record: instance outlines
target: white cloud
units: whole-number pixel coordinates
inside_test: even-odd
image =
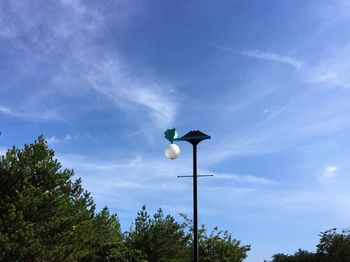
[[[344,131],[350,128],[350,122],[348,116],[350,112],[350,106],[349,102],[350,94],[346,93],[329,93],[329,90],[309,89],[308,91],[301,94],[290,100],[290,102],[282,104],[270,112],[266,113],[259,112],[257,120],[250,121],[252,124],[241,126],[237,132],[232,132],[221,135],[221,139],[214,145],[209,145],[208,153],[203,156],[204,162],[208,165],[218,162],[231,157],[240,156],[259,155],[279,152],[295,146],[305,145],[311,138],[336,134],[342,130]],[[255,101],[246,111],[254,107],[259,106],[259,101]],[[325,91],[328,96],[323,96]],[[322,103],[322,107],[318,106]]]
[[[314,16],[319,19],[319,24],[324,26],[318,26],[323,29],[325,24],[325,26],[331,26],[336,25],[339,23],[343,23],[349,21],[350,17],[350,15],[348,11],[350,7],[350,2],[347,0],[335,0],[331,2],[326,1],[322,2],[317,2],[313,3],[310,7],[310,15]]]
[[[321,181],[323,181],[328,180],[334,178],[334,177],[339,169],[339,167],[334,165],[328,165],[330,166],[326,166],[324,170],[322,175],[317,178]]]
[[[81,3],[79,0],[61,0],[61,2],[65,5],[66,5],[74,10],[75,12],[79,14],[83,14],[86,13],[86,9]]]
[[[97,46],[93,39],[99,37],[101,32],[105,32],[107,23],[113,23],[115,32],[125,26],[129,26],[130,19],[140,11],[140,2],[131,5],[126,1],[122,0],[115,4],[116,11],[112,14],[103,12],[103,5],[98,8],[89,6],[88,3],[77,0],[62,0],[51,5],[44,2],[33,4],[24,1],[20,4],[16,2],[0,6],[0,26],[4,25],[5,29],[1,31],[20,58],[18,61],[13,60],[10,62],[16,64],[19,76],[24,75],[28,78],[35,78],[38,74],[36,69],[46,67],[49,63],[55,70],[46,72],[47,82],[43,85],[32,88],[30,93],[21,102],[21,107],[25,113],[17,112],[3,108],[1,112],[9,115],[29,119],[38,117],[36,113],[42,110],[41,106],[51,107],[51,103],[57,105],[57,99],[61,99],[67,96],[81,98],[82,94],[90,95],[90,99],[96,99],[96,95],[92,95],[91,90],[95,90],[100,98],[106,97],[104,106],[109,109],[113,108],[131,115],[136,118],[134,122],[140,126],[150,125],[164,128],[174,121],[176,114],[178,101],[172,97],[171,90],[172,86],[161,78],[148,72],[148,68],[135,68],[124,62],[116,48],[105,50]],[[92,101],[88,110],[92,110],[96,103]],[[38,116],[45,119],[50,117],[51,115]],[[59,109],[66,110],[63,104]]]
[[[11,115],[16,114],[14,112],[7,107],[4,107],[0,106],[0,112],[4,114]]]
[[[52,110],[38,113],[36,112],[25,113],[25,112],[16,111],[8,107],[0,106],[0,113],[10,116],[22,119],[22,120],[35,121],[61,121],[65,120],[55,111],[57,110]]]
[[[350,51],[350,42],[342,45],[333,46],[324,50],[322,54],[302,66],[302,70],[297,71],[302,82],[324,87],[341,87],[345,88],[334,91],[322,88],[305,88],[305,84],[301,83],[301,89],[296,87],[292,97],[288,92],[288,86],[281,88],[272,89],[271,98],[283,93],[282,100],[287,92],[291,99],[281,104],[277,101],[278,106],[274,105],[273,110],[265,111],[265,117],[260,118],[260,111],[255,109],[257,113],[252,116],[257,117],[257,121],[253,120],[254,124],[240,127],[240,131],[234,132],[224,137],[223,141],[213,147],[206,158],[207,163],[214,163],[230,157],[236,156],[273,153],[290,148],[299,143],[305,144],[305,139],[312,137],[323,135],[335,134],[341,130],[346,130],[350,128],[350,122],[348,116],[350,112],[350,106],[349,102],[350,95],[345,87],[350,87],[350,78],[348,73],[350,69],[350,60],[348,55]],[[260,104],[265,106],[267,95],[255,95],[255,93],[261,94],[262,90],[252,87],[248,94],[246,99],[233,106],[237,112],[228,111],[220,111],[220,117],[227,115],[226,120],[231,119],[234,114],[243,114],[253,108],[259,108]],[[234,53],[239,52],[232,49],[212,44],[217,48]],[[253,80],[253,84],[258,87],[262,86],[262,81]],[[254,51],[245,55],[264,55]],[[287,59],[284,61],[293,63],[296,61]]]
[[[187,165],[190,161],[183,163],[185,166],[169,161],[161,156],[154,158],[145,158],[139,155],[126,159],[122,159],[118,158],[118,164],[113,161],[104,160],[87,156],[70,154],[62,154],[58,153],[57,157],[64,167],[76,169],[76,175],[84,177],[84,182],[89,183],[94,189],[90,191],[96,190],[106,192],[107,188],[113,189],[115,186],[119,189],[128,189],[131,185],[134,187],[142,187],[146,190],[154,190],[154,194],[158,191],[168,191],[181,190],[182,186],[181,183],[178,183],[177,175],[186,175],[191,174],[191,168]],[[99,184],[102,188],[98,188],[95,182]],[[96,181],[92,183],[91,181]]]
[[[348,42],[343,45],[333,46],[326,48],[319,58],[309,62],[305,63],[293,57],[281,55],[276,53],[265,52],[257,49],[255,50],[251,50],[237,51],[228,47],[212,44],[211,45],[218,49],[228,52],[245,56],[288,64],[300,69],[302,67],[303,70],[298,70],[298,73],[301,77],[302,81],[306,83],[325,84],[328,86],[350,87],[350,77],[348,73],[350,70],[350,59],[348,55],[350,51],[350,43]]]
[[[116,59],[107,61],[99,59],[88,54],[77,55],[81,70],[82,81],[86,81],[94,90],[110,99],[117,108],[139,114],[147,114],[157,126],[163,128],[169,126],[174,120],[177,109],[177,99],[168,91],[172,89],[168,84],[161,84],[156,80],[151,77],[137,76],[130,74],[127,67],[120,61]]]
[[[167,205],[175,205],[180,206],[186,198],[191,196],[191,182],[178,179],[176,175],[187,175],[192,173],[191,161],[183,161],[180,163],[175,163],[166,159],[161,155],[154,158],[138,155],[128,158],[117,157],[118,161],[98,158],[90,156],[57,153],[56,156],[64,168],[74,169],[77,177],[82,177],[84,188],[91,192],[99,207],[107,205],[112,208],[117,207],[131,213],[135,212],[142,204],[152,205],[157,207]]]
[[[334,46],[331,48],[326,49],[319,59],[309,64],[301,74],[303,81],[308,83],[321,84],[325,85],[329,87],[350,87],[350,77],[348,72],[350,71],[350,59],[348,55],[350,51],[350,44],[349,42],[343,45]]]
[[[244,183],[260,185],[269,185],[277,183],[278,182],[262,177],[254,176],[250,175],[246,175],[230,174],[225,174],[215,173],[214,175],[216,179],[223,180],[231,181],[240,183]]]
[[[220,50],[221,50],[232,53],[255,58],[265,60],[271,61],[288,64],[293,66],[294,67],[299,68],[303,66],[303,62],[302,62],[295,58],[278,54],[277,53],[265,52],[257,49],[253,50],[237,51],[232,49],[228,47],[222,46],[215,44],[210,44]]]
[[[56,138],[58,137],[52,136],[48,138],[46,138],[46,142],[47,141],[49,145],[53,145],[61,142],[63,140],[61,139]]]
[[[248,50],[239,52],[239,54],[250,57],[266,60],[278,62],[288,64],[293,66],[297,68],[300,68],[303,64],[302,62],[292,57],[280,55],[280,54],[265,52],[264,52],[257,49],[255,50]]]
[[[47,141],[49,145],[52,145],[60,143],[65,142],[72,140],[84,138],[90,138],[90,135],[86,134],[82,135],[72,135],[68,134],[61,138],[60,138],[53,136],[46,138],[46,142]]]
[[[118,162],[89,156],[69,154],[62,154],[58,153],[57,157],[64,168],[73,168],[77,177],[82,177],[84,188],[91,192],[98,206],[102,206],[107,205],[112,208],[116,206],[128,213],[133,213],[144,203],[152,206],[173,207],[168,209],[173,213],[186,212],[191,207],[192,195],[192,179],[177,179],[178,175],[192,175],[192,166],[191,155],[184,156],[178,161],[170,161],[166,159],[161,155],[154,157],[146,157],[139,155],[129,158],[118,158]],[[205,178],[201,178],[199,189],[201,191],[200,196],[205,199],[201,211],[208,214],[218,212],[217,207],[210,204],[212,199],[218,200],[225,196],[235,196],[237,199],[254,197],[254,194],[267,187],[273,187],[278,183],[272,180],[261,177],[249,175],[223,174],[214,172],[214,177]],[[200,169],[198,174],[209,174],[208,170]]]

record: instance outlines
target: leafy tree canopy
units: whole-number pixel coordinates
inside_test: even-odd
[[[192,261],[193,251],[192,241],[193,237],[193,222],[185,215],[181,215],[184,221],[182,223],[176,222],[174,218],[170,215],[164,216],[163,212],[160,208],[152,217],[147,213],[145,205],[138,214],[135,220],[135,225],[130,229],[128,237],[128,244],[131,249],[140,251],[146,261],[172,261],[176,262],[187,261]],[[247,257],[247,253],[250,249],[250,246],[241,246],[239,241],[233,238],[227,231],[223,232],[216,228],[208,235],[205,227],[203,224],[199,232],[199,262],[238,262],[242,261]]]
[[[348,229],[343,230],[338,234],[335,227],[334,229],[328,230],[320,234],[320,239],[319,243],[316,247],[316,252],[314,253],[299,249],[294,255],[288,255],[280,253],[273,255],[273,259],[272,262],[350,262],[350,230]]]
[[[5,261],[77,261],[81,260],[92,261],[97,261],[101,258],[112,255],[106,252],[106,247],[112,247],[117,250],[122,242],[122,236],[118,219],[115,215],[110,216],[107,207],[95,216],[95,205],[89,193],[82,188],[80,178],[74,181],[70,180],[74,174],[73,170],[62,169],[60,164],[54,157],[54,151],[49,149],[44,139],[41,135],[34,144],[27,145],[21,150],[14,147],[6,152],[6,156],[1,156],[0,163],[0,258]]]
[[[49,149],[44,137],[40,136],[33,144],[25,145],[23,149],[11,148],[0,158],[0,261],[104,261],[137,262],[185,262],[192,261],[192,242],[193,236],[192,221],[183,216],[183,222],[178,222],[170,215],[165,215],[160,208],[153,216],[149,215],[145,206],[142,207],[129,231],[122,234],[120,224],[117,216],[110,213],[107,207],[96,213],[94,202],[89,192],[82,188],[81,179],[73,180],[74,172],[68,169],[63,169],[60,164],[54,157],[54,151]],[[208,236],[203,225],[199,237],[201,262],[243,261],[251,247],[242,245],[227,232],[220,231],[216,228]]]

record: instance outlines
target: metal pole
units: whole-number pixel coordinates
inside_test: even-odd
[[[198,262],[198,222],[197,203],[197,144],[193,142],[193,210],[194,208],[193,215],[193,219],[194,235],[193,246],[194,250],[193,251],[194,262]]]
[[[197,145],[203,140],[207,139],[211,139],[211,137],[198,130],[194,130],[189,132],[185,135],[179,138],[177,138],[176,128],[172,129],[167,129],[164,134],[166,139],[171,143],[174,141],[187,141],[193,145],[193,231],[194,235],[193,240],[193,261],[198,262],[199,251],[198,234],[198,223],[197,202],[197,177],[202,177],[197,175]],[[190,177],[188,176],[177,176],[180,177]],[[201,175],[204,176],[213,176],[211,175]]]

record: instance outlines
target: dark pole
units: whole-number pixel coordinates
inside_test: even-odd
[[[177,138],[176,128],[172,129],[168,129],[164,132],[165,138],[169,140],[170,143],[173,143],[175,141],[187,141],[193,145],[193,210],[193,231],[194,235],[193,240],[193,261],[198,262],[198,251],[199,247],[198,238],[198,221],[197,198],[197,176],[198,178],[197,171],[197,146],[201,141],[206,139],[210,139],[211,137],[205,134],[198,130],[190,131],[185,135],[179,138]],[[187,176],[177,176],[180,177],[191,177],[186,175]],[[201,175],[204,176],[213,176],[211,175]],[[169,159],[174,159],[173,157]]]
[[[194,262],[198,262],[198,222],[197,203],[197,143],[193,143],[193,210],[194,208],[193,217],[194,236],[193,245],[193,252]]]

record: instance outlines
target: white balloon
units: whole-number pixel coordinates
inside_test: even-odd
[[[177,158],[179,156],[180,152],[180,148],[175,144],[170,144],[165,148],[164,153],[164,155],[169,159],[173,160]]]

